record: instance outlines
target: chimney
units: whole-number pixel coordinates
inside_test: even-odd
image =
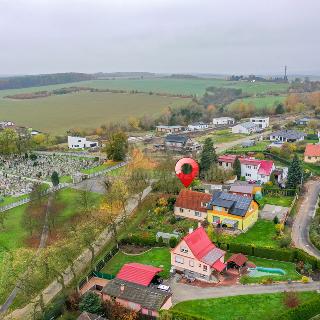
[[[121,284],[120,289],[121,293],[123,293],[125,289],[125,288],[124,284]]]
[[[193,228],[191,228],[193,227],[189,228],[189,234],[193,233]]]

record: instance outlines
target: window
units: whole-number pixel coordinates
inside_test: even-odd
[[[195,216],[200,217],[201,217],[201,213],[197,211],[195,211]]]
[[[257,166],[254,166],[254,169],[257,169]]]
[[[193,260],[189,260],[189,265],[190,267],[194,267],[194,261]]]
[[[180,208],[180,212],[183,213],[184,211],[184,209],[182,208]]]
[[[205,265],[203,265],[203,271],[207,271],[207,266]]]
[[[247,168],[250,169],[251,169],[251,165],[247,165]]]
[[[188,253],[188,249],[185,247],[181,247],[180,250],[182,252]]]
[[[199,267],[201,267],[201,263],[200,262]]]
[[[200,274],[201,279],[202,278],[205,278],[206,276],[202,274]]]
[[[251,174],[247,173],[246,174],[247,177],[251,177]]]
[[[216,206],[216,208],[215,206],[216,210],[221,212],[222,211],[222,207]]]
[[[183,257],[177,256],[175,256],[175,262],[182,264],[184,264],[184,260]]]

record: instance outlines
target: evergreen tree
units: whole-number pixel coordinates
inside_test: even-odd
[[[241,164],[239,159],[238,156],[235,160],[235,161],[233,165],[233,171],[235,175],[236,175],[238,180],[240,180],[241,176]]]
[[[289,167],[288,172],[287,182],[286,187],[290,189],[296,189],[299,184],[300,184],[302,180],[303,174],[300,162],[298,158],[297,154],[295,154],[293,159]]]
[[[281,103],[277,104],[277,105],[275,109],[275,113],[278,114],[283,114],[285,111],[284,107],[282,103]]]
[[[212,139],[210,138],[206,138],[204,144],[200,159],[200,171],[202,176],[206,171],[208,171],[211,166],[212,165],[216,163],[217,163],[217,157],[213,143]]]
[[[58,186],[60,181],[59,180],[59,176],[57,172],[55,171],[54,171],[51,176],[51,180],[54,187]]]

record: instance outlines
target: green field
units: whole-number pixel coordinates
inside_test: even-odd
[[[161,275],[165,278],[168,278],[171,265],[170,252],[168,248],[154,248],[146,252],[138,255],[127,255],[122,252],[118,252],[106,265],[102,270],[102,272],[110,274],[116,275],[125,263],[134,262],[150,265],[163,268],[163,270],[160,275]]]
[[[176,305],[173,309],[184,313],[196,316],[201,316],[205,319],[212,320],[249,320],[253,319],[262,320],[267,320],[272,319],[276,316],[287,310],[283,302],[284,297],[284,293],[274,293],[270,294],[245,295],[201,300],[194,300],[182,302]],[[314,292],[301,292],[297,294],[301,303],[306,302],[315,297],[316,293]]]
[[[240,102],[243,102],[247,104],[250,103],[254,105],[255,107],[259,109],[264,108],[268,108],[272,107],[277,104],[284,101],[285,100],[285,96],[265,96],[263,97],[251,97],[237,100],[231,103],[228,107],[231,107],[236,104]]]
[[[52,96],[43,98],[24,100],[0,99],[0,118],[9,119],[21,125],[25,125],[41,131],[58,134],[63,134],[70,128],[92,129],[107,123],[125,121],[131,116],[139,116],[160,114],[163,109],[168,106],[175,107],[188,104],[189,99],[175,98],[144,94],[121,94],[98,92],[82,92],[78,93]]]

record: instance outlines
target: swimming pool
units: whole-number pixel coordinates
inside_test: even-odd
[[[253,277],[258,277],[274,275],[284,275],[287,273],[282,269],[278,268],[274,268],[258,267],[258,266],[254,268],[248,268],[249,274],[248,272],[248,276]]]

